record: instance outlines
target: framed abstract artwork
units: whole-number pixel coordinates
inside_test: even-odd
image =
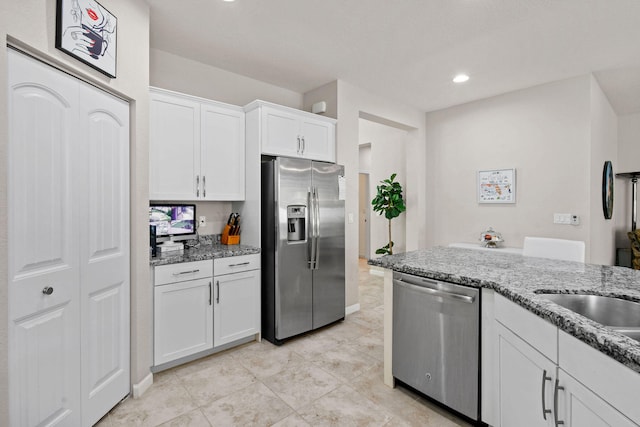
[[[95,0],[57,0],[56,47],[69,55],[112,78],[116,78],[117,38],[117,18]]]

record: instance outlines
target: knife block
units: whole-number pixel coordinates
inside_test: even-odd
[[[229,225],[225,225],[221,238],[221,243],[225,245],[235,245],[240,243],[240,235],[229,235],[229,232],[231,227]]]

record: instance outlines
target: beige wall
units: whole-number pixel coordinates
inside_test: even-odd
[[[600,201],[602,161],[616,158],[615,117],[608,102],[591,76],[583,76],[531,88],[427,114],[427,140],[430,174],[427,196],[434,221],[429,227],[435,244],[444,245],[454,242],[476,242],[481,231],[491,226],[503,234],[506,246],[521,247],[525,235],[583,240],[587,243],[587,262],[611,263],[614,249],[611,237],[612,223],[601,221],[602,209],[595,208]],[[476,200],[476,174],[479,169],[517,168],[517,203],[501,205],[478,204]],[[553,213],[570,213],[580,215],[582,223],[578,226],[553,224]]]
[[[327,111],[321,115],[337,119],[337,112],[338,106],[337,101],[338,85],[338,81],[334,81],[308,92],[304,94],[302,110],[310,112],[313,104],[317,102],[324,101],[327,105]]]
[[[156,49],[150,49],[150,85],[175,91],[231,104],[243,106],[254,100],[259,99],[294,108],[302,108],[302,94],[250,78]]]
[[[150,296],[148,258],[148,210],[148,88],[149,12],[147,3],[142,0],[127,1],[103,0],[102,4],[118,17],[118,45],[117,78],[111,79],[73,59],[55,48],[55,22],[56,2],[31,0],[17,1],[2,0],[0,4],[0,35],[2,39],[52,63],[97,85],[129,99],[131,103],[131,250],[132,355],[131,364],[133,382],[137,382],[148,373],[151,360],[150,345],[151,339]],[[0,425],[8,425],[7,358],[7,276],[3,273],[0,277]],[[7,272],[7,183],[6,168],[0,168],[0,242],[0,271]],[[6,108],[0,108],[0,164],[6,164],[8,137]],[[7,106],[7,60],[6,49],[2,48],[0,52],[0,105]]]
[[[352,224],[345,220],[346,302],[347,307],[358,304],[358,254],[359,236],[358,229],[359,145],[359,122],[361,117],[370,120],[403,128],[408,131],[406,146],[407,152],[411,152],[413,156],[408,156],[406,166],[407,174],[405,191],[407,196],[406,228],[413,231],[406,236],[407,251],[422,247],[425,234],[423,218],[425,201],[422,195],[425,187],[424,168],[425,149],[424,138],[424,113],[411,107],[372,94],[343,81],[338,81],[304,94],[304,106],[309,106],[318,101],[327,101],[329,115],[336,111],[337,125],[337,162],[344,165],[347,184],[345,208],[347,215],[353,214],[354,220]]]
[[[602,203],[602,173],[604,162],[608,160],[612,162],[615,174],[617,166],[618,138],[617,133],[617,116],[594,77],[591,77],[591,145],[590,202],[591,206],[590,231],[588,243],[591,253],[590,262],[598,264],[615,265],[615,225],[618,218],[614,215],[608,220],[604,218]],[[614,189],[614,206],[615,204],[615,187]]]

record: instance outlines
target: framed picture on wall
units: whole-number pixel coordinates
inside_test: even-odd
[[[71,56],[112,78],[116,78],[117,38],[117,18],[95,0],[57,0],[56,37],[56,47]]]
[[[492,170],[478,171],[477,181],[478,203],[516,203],[516,169],[496,169]]]

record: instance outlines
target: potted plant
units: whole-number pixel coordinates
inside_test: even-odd
[[[396,173],[394,173],[387,179],[381,181],[377,188],[377,193],[372,202],[373,210],[380,215],[384,215],[388,222],[388,232],[389,240],[388,244],[383,247],[376,250],[375,254],[393,254],[393,242],[391,236],[391,220],[397,217],[406,210],[402,194],[402,188],[400,183],[395,181]]]

